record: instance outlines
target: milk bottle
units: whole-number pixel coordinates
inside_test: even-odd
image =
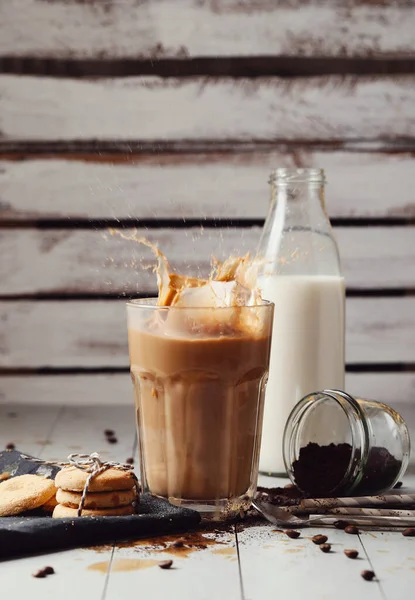
[[[282,456],[282,441],[285,424],[292,409],[299,400],[309,393],[323,389],[344,389],[345,285],[341,272],[338,250],[324,205],[324,172],[319,169],[293,169],[277,168],[271,176],[271,204],[258,249],[260,264],[258,284],[264,298],[275,304],[269,376],[265,400],[263,430],[260,457],[260,469],[262,473],[283,475],[286,471]],[[322,430],[332,425],[328,414],[326,421],[318,424]],[[316,430],[315,439],[319,437]]]

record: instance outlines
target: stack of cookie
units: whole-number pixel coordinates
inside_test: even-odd
[[[109,468],[93,478],[89,485],[81,516],[110,516],[131,515],[137,513],[138,493],[136,486],[136,480],[132,472],[113,468]],[[85,484],[89,474],[83,470],[72,466],[63,468],[56,476],[55,483],[57,488],[56,499],[58,503],[53,512],[53,518],[66,517],[76,517],[81,500]]]

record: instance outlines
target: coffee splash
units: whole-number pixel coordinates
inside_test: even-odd
[[[211,261],[212,267],[209,277],[205,279],[177,273],[172,269],[166,256],[159,250],[158,246],[136,233],[126,234],[114,228],[109,228],[110,235],[118,235],[123,239],[141,244],[149,248],[156,257],[156,263],[152,270],[156,273],[158,290],[158,306],[197,307],[205,307],[221,308],[243,306],[254,306],[263,303],[260,291],[255,285],[260,264],[258,259],[252,259],[249,253],[242,256],[231,256],[222,262],[213,256]]]

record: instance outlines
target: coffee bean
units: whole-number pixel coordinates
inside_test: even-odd
[[[314,536],[311,539],[314,544],[320,545],[326,543],[328,539],[327,536],[319,534]]]
[[[284,487],[284,489],[293,489],[297,487],[294,484],[290,483],[288,485],[287,483]]]
[[[45,573],[44,569],[40,569],[32,574],[33,577],[38,578],[44,578],[46,577],[46,573]]]
[[[362,578],[366,580],[366,581],[370,581],[375,577],[375,573],[372,571],[368,570],[364,570],[361,574]]]
[[[33,577],[38,578],[44,578],[47,576],[55,573],[54,569],[50,566],[47,566],[42,569],[40,569],[34,573],[33,572]]]
[[[319,546],[319,547],[322,552],[326,553],[330,552],[331,548],[331,545],[326,543],[324,543]]]
[[[173,561],[171,560],[164,560],[166,561],[162,561],[157,565],[162,569],[170,569],[171,565],[172,567]]]
[[[11,451],[15,450],[15,444],[13,443],[8,443],[6,446],[6,450],[9,451]]]
[[[118,439],[114,436],[109,436],[107,439],[108,443],[113,444],[118,443]]]
[[[301,534],[299,531],[291,530],[286,530],[284,533],[290,538],[295,539],[299,538]]]
[[[181,539],[179,539],[172,543],[172,546],[176,548],[180,548],[184,546],[185,544],[185,540],[180,538]]]
[[[408,537],[415,537],[415,528],[406,528],[402,533],[403,536]]]
[[[358,557],[358,551],[353,549],[346,549],[345,548],[344,553],[348,558],[354,559]]]
[[[111,437],[115,435],[115,432],[114,431],[110,429],[107,429],[104,431],[104,435],[108,437]]]
[[[127,463],[125,464],[133,465],[134,463],[134,458],[132,457],[128,457],[130,458],[127,458],[125,462]]]
[[[356,526],[352,525],[347,525],[349,526],[345,527],[344,531],[349,534],[358,534],[359,532],[358,528]]]
[[[346,521],[342,520],[338,520],[333,523],[334,527],[341,530],[343,530],[350,524]]]
[[[398,489],[402,487],[403,483],[402,481],[398,481],[394,486],[393,489]]]

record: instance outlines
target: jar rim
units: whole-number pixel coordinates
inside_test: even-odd
[[[277,167],[271,172],[270,176],[269,183],[274,184],[274,183],[283,184],[313,183],[321,185],[326,184],[326,178],[324,169],[318,168],[289,168]]]

